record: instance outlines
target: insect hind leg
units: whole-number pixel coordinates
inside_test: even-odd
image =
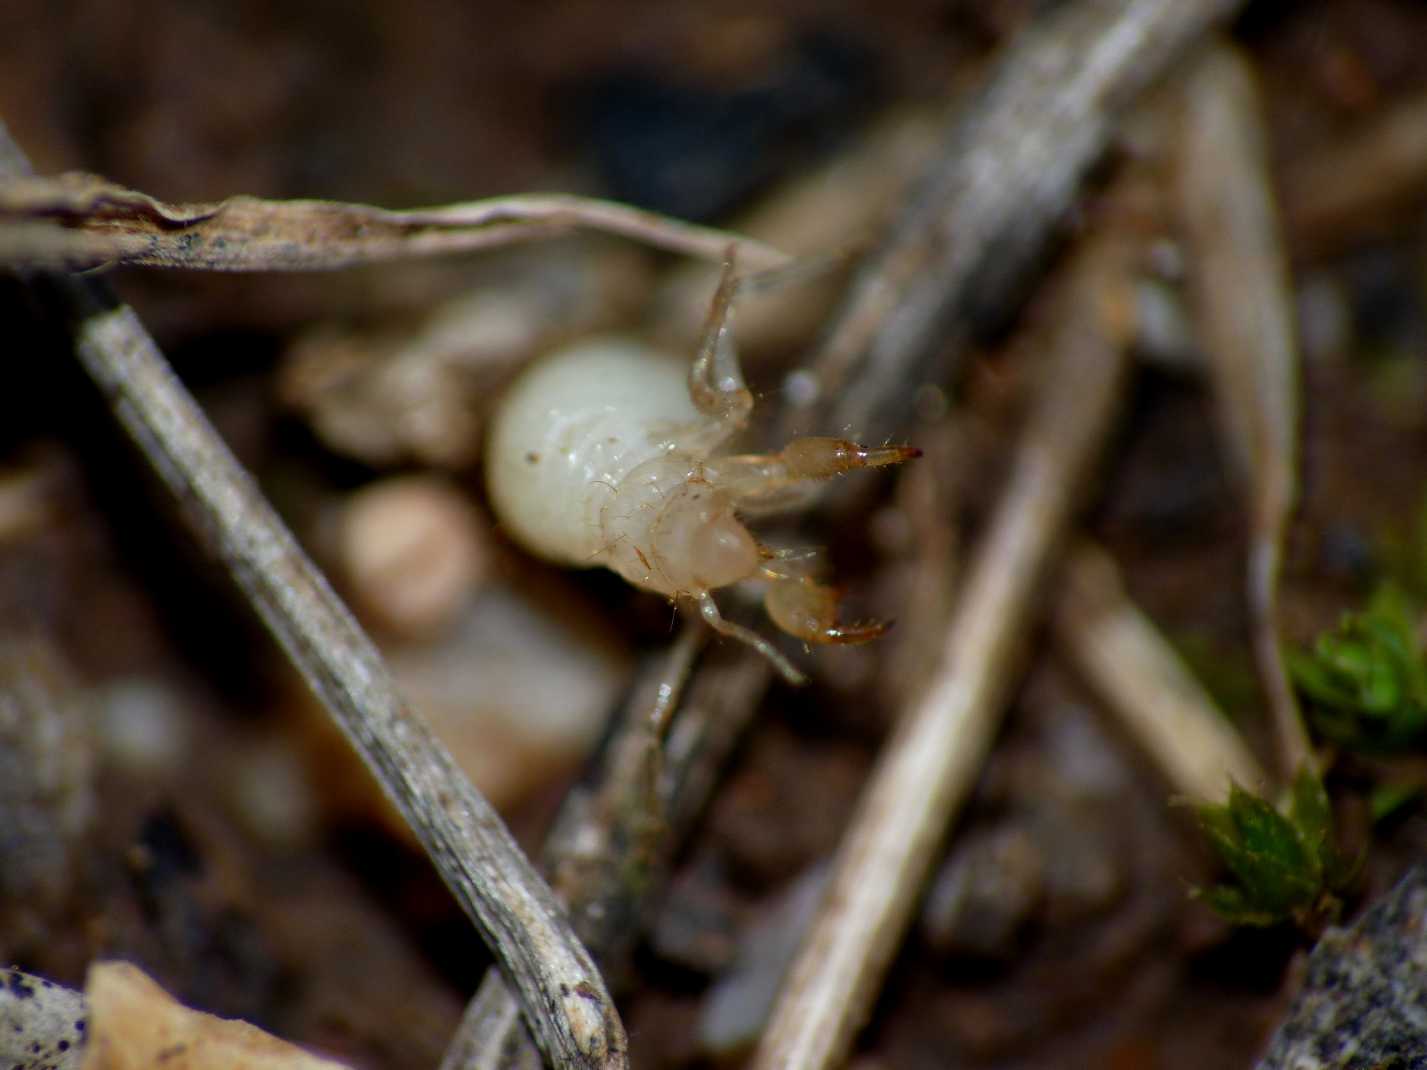
[[[806,683],[806,676],[799,670],[767,639],[750,629],[726,620],[720,612],[711,594],[703,592],[696,599],[702,619],[716,632],[750,646],[769,661],[788,682],[796,686]]]

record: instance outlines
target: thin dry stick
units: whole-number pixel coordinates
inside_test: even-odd
[[[1011,481],[972,563],[944,645],[941,662],[924,695],[905,714],[878,763],[843,842],[827,896],[802,947],[761,1044],[750,1065],[751,1070],[828,1070],[844,1061],[857,1028],[865,1021],[950,821],[971,790],[994,735],[1005,696],[1016,681],[1015,659],[1031,620],[1044,573],[1072,513],[1084,477],[1110,425],[1126,369],[1132,305],[1121,243],[1112,235],[1095,242],[1073,268],[1062,322],[1049,344],[1054,363],[1017,454]]]
[[[624,1067],[624,1031],[594,964],[563,919],[549,889],[530,866],[496,814],[428,728],[405,708],[377,651],[241,469],[166,364],[131,310],[94,302],[77,325],[78,354],[126,428],[225,563],[251,603],[372,770],[516,986],[544,1054],[558,1067]]]
[[[1057,644],[1098,692],[1179,793],[1197,801],[1224,803],[1231,781],[1262,792],[1269,780],[1243,741],[1166,640],[1126,594],[1113,559],[1100,547],[1086,541],[1074,548],[1063,571],[1052,619]]]
[[[1233,49],[1218,44],[1190,72],[1184,88],[1179,200],[1189,249],[1189,271],[1197,323],[1210,358],[1222,426],[1238,472],[1251,498],[1247,590],[1259,671],[1273,716],[1280,774],[1288,780],[1313,757],[1282,654],[1277,619],[1279,577],[1286,529],[1295,503],[1298,455],[1299,354],[1294,332],[1294,308],[1269,176],[1265,138],[1256,85],[1247,60]]]
[[[860,272],[809,369],[816,394],[784,422],[785,433],[810,427],[848,429],[867,440],[895,434],[905,422],[908,400],[922,383],[943,384],[979,320],[999,320],[1025,287],[1051,237],[1074,203],[1084,176],[1103,153],[1120,119],[1141,89],[1160,75],[1183,49],[1238,7],[1238,0],[1072,0],[1014,42],[989,83],[954,126],[935,163],[923,177],[882,246]]]
[[[696,645],[704,639],[703,629],[691,627],[625,709],[593,796],[579,792],[566,799],[546,847],[545,860],[558,894],[568,906],[575,929],[610,976],[622,974],[649,902],[662,886],[672,859],[713,789],[719,771],[756,709],[772,674],[765,660],[736,651],[732,664],[705,664],[691,686],[671,727],[668,722]],[[442,1062],[442,1070],[533,1070],[539,1059],[512,1009],[515,1002],[494,970],[482,981]],[[669,730],[662,752],[658,743]]]
[[[239,195],[217,203],[169,204],[92,175],[71,173],[52,178],[24,177],[0,181],[0,264],[74,270],[125,264],[222,271],[324,270],[398,259],[483,249],[585,228],[620,235],[672,251],[721,261],[732,244],[746,269],[773,268],[789,262],[787,256],[763,243],[711,228],[697,226],[615,202],[563,194],[526,194],[424,209],[393,211],[364,205],[312,200],[275,201]]]
[[[562,1068],[625,1067],[624,1031],[595,964],[565,922],[549,888],[528,863],[493,810],[426,727],[405,708],[377,652],[183,388],[134,313],[93,280],[34,275],[35,290],[56,296],[74,330],[79,358],[150,465],[164,481],[203,540],[225,563],[241,590],[370,767],[519,991],[528,1022],[550,1064]],[[0,126],[0,163],[16,166],[23,157]]]
[[[576,860],[592,867],[618,860],[624,870],[643,869],[638,863],[649,854],[645,842],[661,823],[650,764],[656,761],[664,729],[706,637],[701,624],[686,625],[673,646],[644,673],[622,711],[616,731],[606,750],[603,785],[593,794],[579,787],[566,796],[546,844],[542,860],[547,874],[565,875]],[[475,1070],[483,1067],[538,1065],[538,1058],[518,1020],[516,1000],[496,970],[489,971],[483,979],[442,1059],[441,1070]],[[576,907],[572,920],[580,936],[597,956],[600,949],[589,939],[600,927],[587,925],[591,915],[586,908],[600,891],[587,882],[555,882],[554,890],[564,904]],[[653,821],[639,821],[629,837],[616,836],[619,802],[632,801],[635,812],[651,815]],[[617,857],[621,846],[633,857]],[[603,921],[604,910],[592,916]],[[580,932],[582,920],[590,931]]]

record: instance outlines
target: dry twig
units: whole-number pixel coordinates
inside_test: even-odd
[[[1123,242],[1113,234],[1095,242],[1072,268],[1061,322],[1049,344],[1054,363],[1018,452],[1011,481],[972,563],[945,640],[940,665],[924,695],[905,714],[880,759],[843,842],[827,897],[800,952],[751,1067],[755,1070],[827,1070],[844,1060],[857,1027],[864,1021],[910,917],[947,825],[971,790],[994,735],[1003,700],[1015,681],[1015,660],[1033,614],[1040,583],[1078,498],[1081,482],[1110,425],[1125,372],[1133,324]]]
[[[168,487],[205,543],[218,554],[242,591],[375,774],[520,993],[527,1020],[546,1058],[557,1068],[625,1066],[625,1034],[596,967],[567,924],[547,885],[533,870],[497,816],[426,727],[405,709],[377,652],[183,388],[133,311],[121,305],[96,281],[38,275],[30,280],[40,294],[55,297],[75,334],[78,357],[145,458]],[[24,163],[18,148],[0,127],[0,166],[16,174]]]
[[[815,390],[801,410],[790,411],[784,429],[846,428],[868,440],[895,433],[905,420],[907,399],[924,383],[941,384],[980,320],[1001,318],[1034,271],[1049,240],[1074,203],[1086,172],[1102,155],[1120,118],[1142,88],[1159,76],[1186,46],[1239,5],[1235,0],[1075,0],[1015,41],[991,81],[954,125],[945,144],[879,249],[860,272],[809,369]]]
[[[558,895],[567,906],[575,929],[609,976],[621,975],[651,899],[661,889],[672,859],[712,791],[719,771],[755,711],[771,676],[767,663],[737,650],[731,663],[705,665],[681,704],[678,697],[705,631],[692,626],[637,688],[610,743],[598,785],[590,792],[578,791],[567,798],[548,841],[544,861]],[[514,1012],[515,1003],[501,977],[492,970],[481,983],[442,1062],[442,1070],[533,1070],[539,1061]],[[668,723],[677,704],[680,717]]]
[[[1269,175],[1257,90],[1247,60],[1226,45],[1212,48],[1191,71],[1185,86],[1179,201],[1189,247],[1189,268],[1199,328],[1210,358],[1222,425],[1235,465],[1250,497],[1250,541],[1247,586],[1259,670],[1274,719],[1280,773],[1286,780],[1313,757],[1282,655],[1277,622],[1278,588],[1286,529],[1295,503],[1298,455],[1299,360],[1294,331],[1294,311]]]
[[[1053,619],[1057,644],[1071,659],[1177,790],[1195,801],[1224,802],[1231,781],[1261,791],[1268,780],[1246,745],[1149,619],[1128,599],[1113,561],[1103,549],[1088,542],[1076,546],[1063,571]]]
[[[747,269],[773,268],[789,259],[767,245],[718,230],[697,226],[618,203],[573,195],[529,194],[399,212],[363,205],[311,200],[275,201],[240,195],[216,203],[170,204],[88,174],[72,173],[49,179],[28,176],[0,181],[0,265],[75,270],[122,264],[223,271],[327,270],[369,263],[483,249],[585,228],[621,235],[670,251],[720,260],[733,244]]]

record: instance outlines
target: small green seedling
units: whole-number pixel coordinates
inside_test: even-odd
[[[1195,890],[1194,894],[1232,924],[1267,926],[1290,920],[1308,928],[1316,919],[1333,917],[1342,904],[1338,895],[1354,878],[1360,862],[1343,857],[1334,842],[1331,805],[1319,777],[1305,768],[1293,783],[1286,812],[1281,812],[1262,798],[1234,785],[1227,804],[1196,807],[1198,823],[1235,882]]]
[[[1310,650],[1289,650],[1286,655],[1292,679],[1305,698],[1312,725],[1325,739],[1353,750],[1395,750],[1422,742],[1427,736],[1427,663],[1417,631],[1422,609],[1398,584],[1384,583],[1375,590],[1363,612],[1345,614],[1336,629],[1321,636]]]

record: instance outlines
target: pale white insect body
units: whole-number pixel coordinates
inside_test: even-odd
[[[701,351],[687,370],[653,351],[623,339],[584,342],[535,363],[518,378],[496,409],[486,449],[487,487],[493,509],[510,537],[552,561],[583,567],[607,566],[636,586],[697,605],[702,618],[719,631],[755,646],[793,680],[801,676],[764,637],[723,619],[710,592],[751,577],[770,581],[764,604],[775,623],[789,633],[812,642],[861,642],[881,634],[886,625],[876,623],[847,627],[837,624],[837,594],[814,579],[815,553],[770,550],[758,542],[739,517],[787,508],[804,500],[806,483],[857,468],[892,464],[916,455],[917,450],[896,446],[869,449],[841,439],[799,438],[778,454],[717,456],[715,451],[747,423],[753,400],[743,381],[727,324],[736,283],[729,265],[716,296]]]
[[[654,557],[644,547],[658,502],[687,482],[697,463],[679,448],[678,429],[694,427],[699,417],[689,397],[686,371],[664,356],[626,339],[613,338],[577,344],[539,361],[514,383],[493,420],[488,448],[487,485],[493,507],[509,534],[528,548],[553,561],[582,567],[606,565],[640,586],[673,596],[680,592],[670,578],[652,568]],[[639,562],[635,549],[650,559],[651,568]],[[632,557],[636,568],[622,567]]]

